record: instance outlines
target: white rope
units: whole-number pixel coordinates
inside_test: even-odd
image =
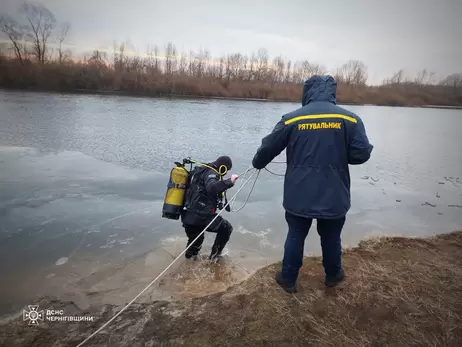
[[[94,336],[104,329],[107,326],[124,311],[135,301],[148,289],[177,261],[195,242],[207,229],[223,211],[227,205],[235,199],[238,194],[242,189],[250,180],[256,172],[255,170],[250,177],[242,185],[233,196],[226,204],[217,214],[207,226],[203,230],[173,261],[150,283],[134,298],[127,304],[115,315],[111,319],[89,336],[78,345],[76,346],[78,347],[82,346]],[[245,172],[246,174],[252,168],[248,168]]]
[[[238,212],[244,208],[248,201],[255,185],[257,179],[260,172],[258,172],[253,185],[242,207],[236,210],[235,209],[234,207],[236,202],[236,199],[230,204],[231,212]],[[247,173],[254,169],[251,165],[250,167],[240,174],[238,176],[240,179],[241,183],[239,189],[243,186]]]
[[[244,203],[240,208],[235,210],[234,207],[235,199],[232,206],[232,211],[234,212],[238,212],[242,210],[246,205],[249,200],[250,197],[252,193],[259,176],[260,170],[258,170],[257,175],[255,178],[254,182]],[[249,178],[250,181],[250,179],[253,175]]]
[[[241,182],[240,187],[242,187],[242,183],[243,184],[247,174],[250,170],[250,168],[246,170],[241,174],[240,174],[239,178],[241,178]],[[232,211],[234,211],[234,206],[236,202],[236,200],[234,200],[230,205]]]

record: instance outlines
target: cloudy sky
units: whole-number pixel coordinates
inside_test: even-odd
[[[71,30],[68,42],[75,52],[91,51],[96,48],[111,48],[115,41],[130,41],[142,54],[150,44],[162,46],[171,41],[181,50],[207,48],[214,57],[233,52],[250,53],[261,47],[267,48],[271,58],[280,55],[295,61],[305,59],[322,64],[331,71],[350,59],[361,60],[368,66],[369,83],[378,83],[401,68],[411,75],[424,68],[434,72],[439,77],[455,72],[462,72],[462,20],[462,0],[331,0],[322,2],[318,0],[168,0],[44,0],[39,1],[53,11],[58,20],[71,22]],[[0,11],[14,13],[21,0],[0,0]]]

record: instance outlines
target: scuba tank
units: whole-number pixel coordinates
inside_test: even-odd
[[[162,210],[162,217],[167,219],[178,220],[181,214],[183,208],[185,195],[189,174],[184,165],[185,163],[185,159],[183,164],[176,162],[175,161],[176,167],[171,170],[169,180]]]
[[[183,163],[175,162],[176,167],[171,170],[169,180],[162,210],[162,217],[167,219],[178,220],[181,215],[183,209],[188,180],[193,163],[210,168],[219,174],[221,180],[223,175],[227,173],[227,168],[223,165],[217,170],[205,164],[196,161],[189,158],[183,159]],[[190,164],[190,172],[185,168],[185,164]],[[227,200],[225,192],[222,193],[226,204]],[[227,204],[226,211],[230,212],[230,206]],[[218,209],[224,208],[222,202]]]

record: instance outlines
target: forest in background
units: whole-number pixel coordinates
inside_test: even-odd
[[[425,105],[462,106],[462,73],[455,73],[436,81],[434,73],[422,69],[414,78],[406,78],[403,70],[398,71],[379,86],[368,85],[368,70],[364,62],[353,60],[348,61],[333,72],[329,72],[321,65],[308,60],[292,62],[280,56],[271,59],[266,49],[260,48],[250,56],[234,53],[214,59],[206,49],[195,52],[179,52],[173,43],[167,43],[162,49],[155,45],[147,49],[144,54],[134,55],[134,50],[125,43],[115,44],[112,52],[95,50],[81,59],[75,58],[65,44],[71,25],[59,22],[51,11],[43,5],[24,3],[19,6],[17,15],[0,14],[0,31],[6,43],[0,45],[0,88],[69,92],[82,91],[116,93],[149,96],[181,96],[261,99],[300,102],[303,82],[312,75],[330,73],[338,82],[337,102],[348,104],[368,104],[398,106],[420,106]]]

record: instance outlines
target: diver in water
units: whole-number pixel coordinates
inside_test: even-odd
[[[180,217],[188,239],[188,247],[211,221],[216,215],[218,209],[223,209],[223,200],[227,203],[225,191],[234,186],[238,176],[234,174],[229,178],[223,181],[222,177],[232,168],[232,160],[227,156],[221,156],[213,162],[205,165],[196,166],[191,172],[188,180],[188,188],[186,192],[184,208]],[[209,259],[214,260],[221,258],[222,252],[228,241],[233,230],[232,225],[225,219],[219,215],[207,229],[207,231],[217,233]],[[186,252],[184,257],[196,259],[204,241],[204,234],[202,234]],[[230,211],[229,205],[225,210]]]

